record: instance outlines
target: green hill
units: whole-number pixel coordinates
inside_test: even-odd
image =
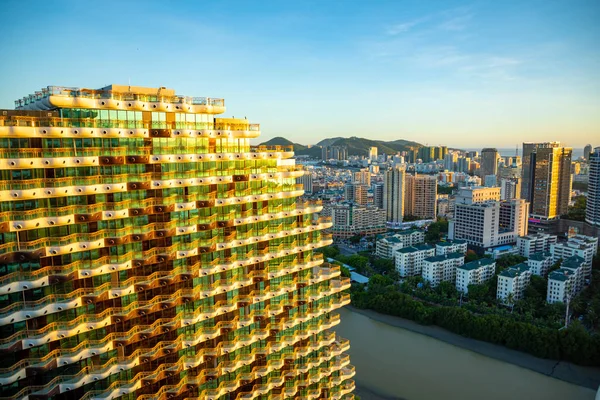
[[[309,147],[296,143],[294,143],[282,137],[276,137],[260,144],[263,145],[293,145],[296,155],[307,155],[311,157],[317,158],[321,157],[321,146],[346,146],[348,150],[348,155],[367,156],[370,147],[377,147],[379,153],[394,154],[401,151],[408,151],[412,149],[417,149],[424,146],[416,142],[400,139],[392,141],[373,140],[364,138],[353,137],[347,138],[337,137],[324,139],[319,142],[315,146]]]
[[[283,146],[292,145],[294,149],[295,155],[307,155],[311,157],[317,158],[321,157],[321,146],[315,146],[310,147],[295,143],[294,143],[282,137],[276,137],[267,141],[259,144],[261,145],[274,146]]]

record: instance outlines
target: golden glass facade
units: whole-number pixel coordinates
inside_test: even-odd
[[[177,96],[171,89],[111,86],[98,90],[50,87],[16,102],[16,110],[0,110],[0,399],[219,399],[352,398],[354,369],[344,353],[350,345],[330,330],[340,321],[334,310],[349,303],[349,279],[341,277],[339,267],[325,264],[316,250],[333,242],[322,230],[331,227],[330,220],[315,217],[322,204],[297,201],[303,190],[294,182],[304,171],[293,164],[291,147],[250,147],[250,139],[259,136],[259,126],[245,120],[214,117],[225,111],[224,100]]]

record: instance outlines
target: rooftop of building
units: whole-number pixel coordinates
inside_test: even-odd
[[[483,258],[478,260],[472,261],[463,265],[458,267],[459,269],[468,270],[474,270],[479,268],[497,264],[496,263],[496,261],[492,259],[488,258]]]
[[[572,242],[580,242],[588,244],[593,244],[598,242],[598,237],[587,236],[579,234],[568,239],[567,243]]]
[[[582,257],[576,256],[571,256],[573,257],[569,257],[562,261],[561,266],[561,268],[575,269],[580,268],[585,261]]]
[[[553,237],[556,238],[556,236],[542,233],[538,233],[536,234],[530,234],[523,236],[521,236],[517,239],[528,240],[535,240]]]
[[[458,239],[453,239],[455,240],[451,240],[441,241],[436,243],[436,246],[447,247],[458,245],[466,244],[467,243],[466,240]]]
[[[538,252],[533,254],[532,253],[529,257],[529,260],[538,261],[543,261],[549,259],[547,258],[552,258],[552,254],[549,252]]]
[[[406,236],[417,233],[423,233],[424,235],[424,231],[418,229],[410,228],[412,229],[399,230],[395,230],[389,231],[384,234],[378,235],[377,239],[388,239],[394,237],[402,236]]]
[[[398,252],[405,254],[421,251],[427,250],[431,250],[434,248],[433,247],[427,244],[417,244],[415,245],[396,250]]]
[[[425,261],[430,262],[440,262],[449,259],[453,259],[464,258],[464,254],[462,253],[452,252],[454,253],[448,253],[448,254],[429,257],[425,259]]]
[[[211,106],[224,106],[224,100],[215,98],[182,96],[183,95],[177,95],[173,89],[162,87],[155,88],[151,87],[112,84],[98,89],[74,87],[56,86],[49,86],[29,95],[15,101],[15,109],[37,109],[28,107],[28,106],[50,97],[58,98],[63,97],[70,97],[124,101],[140,101],[161,102],[177,104]],[[180,110],[185,111],[184,106]]]
[[[500,272],[499,276],[501,276],[513,278],[520,275],[526,271],[530,271],[530,267],[528,266],[524,263],[521,263],[514,266],[509,267],[501,272]]]
[[[560,269],[551,272],[548,276],[548,280],[566,281],[570,279],[574,274],[573,270],[562,268],[558,268]]]

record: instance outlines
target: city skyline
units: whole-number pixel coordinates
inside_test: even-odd
[[[24,4],[8,1],[3,10],[12,17],[0,27],[0,44],[14,62],[2,64],[3,89],[0,99],[1,108],[12,108],[14,100],[45,85],[102,87],[109,83],[186,88],[190,93],[227,98],[228,116],[244,117],[245,113],[263,126],[263,141],[280,135],[301,144],[314,144],[324,137],[344,136],[373,137],[383,140],[405,139],[431,145],[447,144],[456,147],[514,147],[515,143],[555,140],[579,149],[599,135],[600,81],[594,73],[600,67],[600,54],[590,51],[600,38],[600,28],[594,24],[600,14],[600,5],[591,1],[542,3],[504,2],[500,5],[480,2],[399,3],[379,2],[372,4],[338,2],[293,4],[228,2],[224,4],[164,3],[113,3],[115,11],[100,23],[93,22],[111,3],[95,4],[64,2],[60,5],[37,2]],[[118,62],[105,62],[107,56]]]

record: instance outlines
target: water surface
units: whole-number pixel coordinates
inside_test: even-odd
[[[472,400],[505,400],[509,399],[546,400],[594,400],[595,391],[559,380],[524,368],[488,357],[444,342],[427,336],[380,322],[346,308],[340,310],[341,322],[335,329],[340,336],[350,340],[350,350],[351,364],[356,365],[356,375],[354,379],[358,386],[388,398],[414,400],[449,399]]]

